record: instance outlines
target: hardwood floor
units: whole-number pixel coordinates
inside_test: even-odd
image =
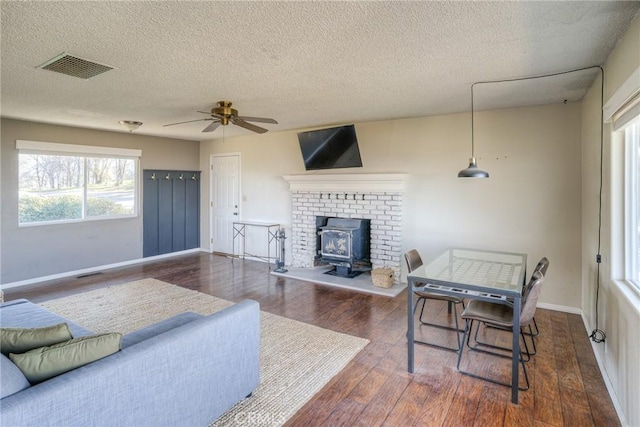
[[[510,389],[459,374],[456,369],[457,353],[416,345],[415,374],[408,374],[406,367],[406,291],[395,298],[376,296],[268,275],[266,264],[249,261],[234,261],[221,256],[201,253],[107,271],[86,277],[61,279],[27,287],[5,290],[5,300],[27,298],[36,303],[94,289],[150,277],[236,302],[248,298],[259,301],[262,310],[329,329],[370,339],[370,344],[287,422],[291,426],[353,426],[411,426],[615,426],[620,424],[599,370],[580,316],[541,309],[535,313],[541,332],[537,341],[538,353],[528,365],[531,389],[520,393],[520,404],[510,404]],[[462,362],[469,368],[509,381],[511,360],[465,351]],[[454,344],[455,336],[450,332],[421,327],[417,331],[424,338],[449,345]],[[428,306],[430,319],[447,320],[446,304]],[[510,336],[504,332],[486,331],[485,338],[497,343],[509,343]]]

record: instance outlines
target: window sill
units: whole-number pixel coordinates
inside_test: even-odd
[[[640,314],[640,289],[633,283],[625,279],[613,279],[613,288],[619,290],[619,293],[623,295],[630,305],[636,308],[636,309]]]

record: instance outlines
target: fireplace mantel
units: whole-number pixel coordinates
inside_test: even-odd
[[[359,193],[382,192],[395,192],[400,193],[404,192],[408,174],[309,174],[307,175],[286,175],[282,178],[288,182],[290,191],[327,192],[352,192]]]

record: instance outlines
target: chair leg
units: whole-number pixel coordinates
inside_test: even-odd
[[[538,337],[540,332],[538,328],[538,326],[535,317],[533,317],[533,325],[535,329],[536,330],[532,329],[531,325],[529,325],[529,332],[523,332],[527,335],[533,338]],[[489,327],[496,327],[494,326],[486,325]]]
[[[460,340],[460,333],[458,317],[457,308],[457,304],[453,304],[454,314],[455,323],[456,327],[456,338],[458,346],[458,353],[461,353],[463,348],[463,341]],[[463,305],[464,307],[464,302]]]
[[[414,306],[413,314],[415,315],[416,311],[420,301],[424,302],[423,303],[423,304],[419,318],[421,318],[426,304],[426,298],[424,297],[419,297],[416,302]]]
[[[468,376],[508,387],[511,387],[511,384],[502,382],[486,377],[481,376],[470,372],[464,371],[460,369],[460,364],[463,352],[461,348],[458,354],[457,365],[457,370],[461,373]],[[527,369],[526,370],[525,361],[521,350],[519,360],[523,370],[523,375],[525,379],[525,387],[518,386],[518,390],[524,391],[529,390],[530,386]],[[473,320],[465,319],[465,330],[463,338],[463,343],[466,338],[467,344],[469,345],[470,332],[473,326]],[[479,351],[494,354],[494,353],[482,350]],[[480,326],[478,323],[478,328]],[[474,347],[469,347],[472,349]]]
[[[470,345],[470,333],[467,339],[467,346],[474,351],[490,354],[501,357],[510,358],[511,356],[479,348],[479,346],[484,347],[491,348],[508,352],[513,350],[509,347],[505,347],[487,343],[478,339],[478,335],[481,322],[478,322],[474,336],[475,345]],[[527,332],[524,332],[521,327],[521,333],[520,333],[525,351],[523,355],[526,354],[525,362],[529,362],[532,356],[536,354],[537,351],[534,338],[531,337],[533,351],[530,350],[525,336],[530,336]],[[507,330],[499,327],[494,327],[489,324],[485,324],[486,327],[502,330]],[[470,321],[473,325],[473,320]]]
[[[461,329],[439,324],[428,322],[425,320],[423,320],[424,309],[425,309],[427,298],[421,297],[424,301],[419,318],[418,318],[421,324],[435,327],[448,330],[463,332]],[[447,302],[454,305],[454,312],[457,313],[456,309],[457,303]],[[457,326],[457,314],[456,315],[456,326]],[[416,310],[414,308],[414,315]],[[462,303],[462,304],[464,308],[464,303]],[[417,309],[417,302],[416,307]]]
[[[464,331],[459,329],[457,309],[457,303],[448,302],[448,304],[452,304],[453,306],[455,324],[455,328],[428,322],[422,319],[427,301],[426,297],[419,297],[414,307],[414,316],[416,312],[421,299],[423,303],[418,319],[422,325],[435,327],[448,330],[455,331],[456,333],[456,339],[457,347],[455,348],[450,347],[424,341],[414,339],[414,343],[451,351],[458,352],[462,349],[462,342],[460,339],[459,333]],[[464,302],[462,302],[463,306],[464,308]]]
[[[533,325],[535,329],[534,331],[529,325],[529,332],[524,333],[532,337],[538,337],[540,332],[536,321],[535,317],[533,317]],[[486,327],[497,329],[505,329],[498,326],[487,324]]]
[[[469,324],[470,322],[467,318],[465,321],[465,327],[463,336],[462,341],[462,346],[466,338],[468,341],[469,330],[470,326]],[[460,364],[463,351],[462,347],[458,353],[457,364],[457,368],[459,372],[460,370]]]

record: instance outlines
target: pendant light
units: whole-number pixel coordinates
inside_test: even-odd
[[[489,178],[489,173],[477,167],[477,162],[475,157],[474,148],[474,101],[473,90],[475,83],[471,84],[471,144],[472,146],[471,157],[469,160],[469,166],[465,169],[461,170],[458,174],[458,178]]]

